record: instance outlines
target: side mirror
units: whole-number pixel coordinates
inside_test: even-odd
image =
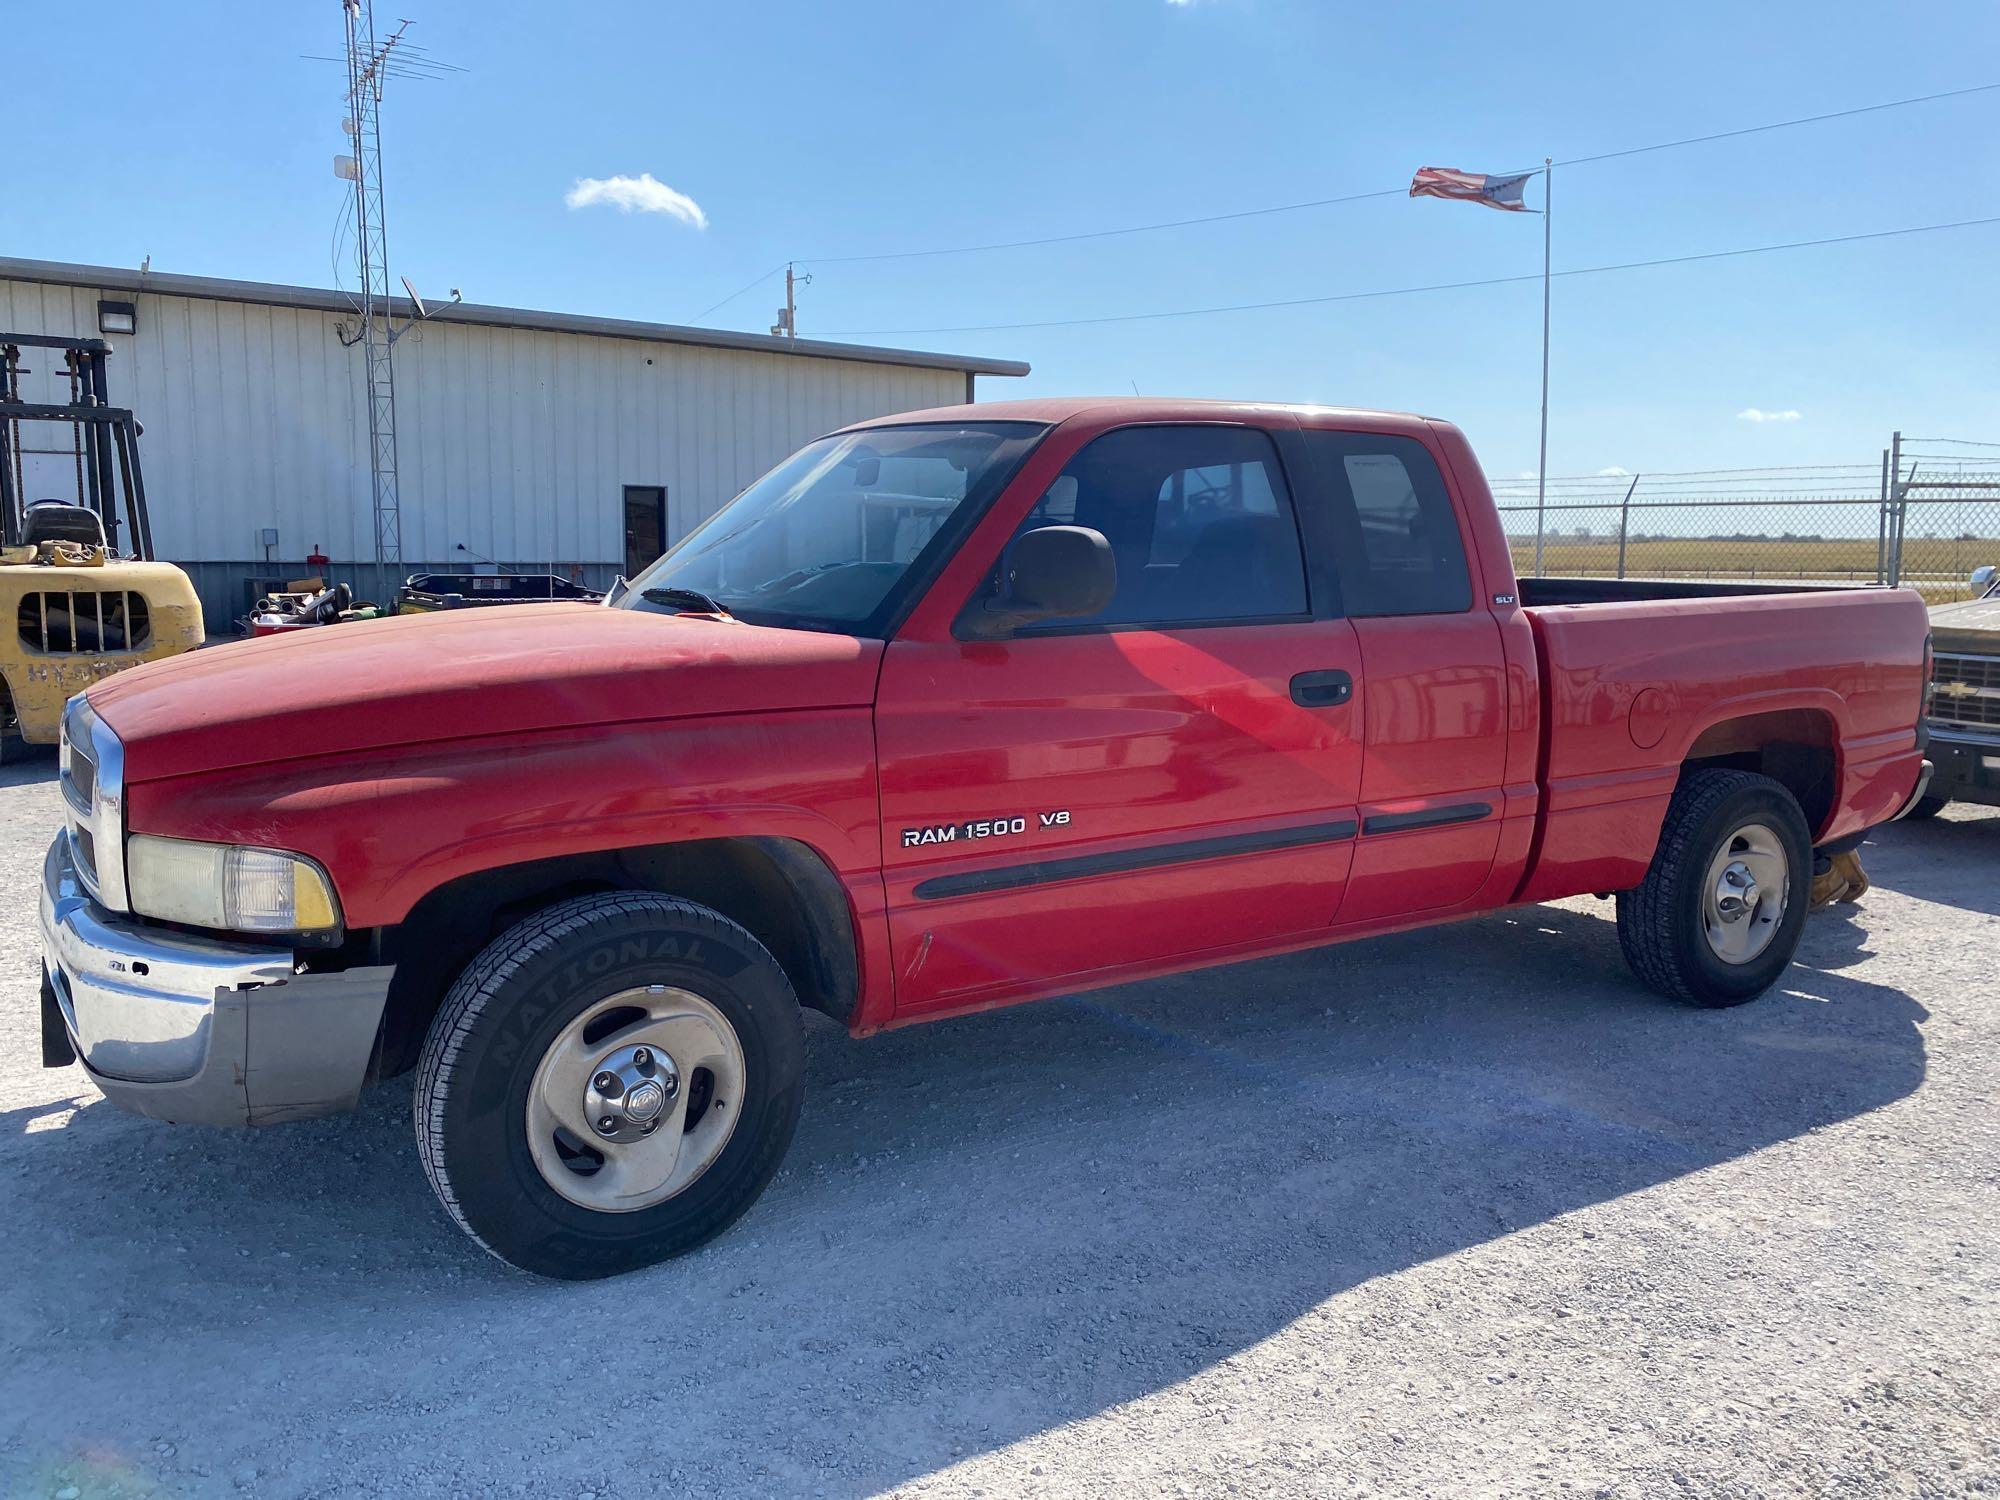
[[[1970,576],[1970,585],[1975,590],[1984,590],[1992,586],[2000,575],[2000,568],[1992,563],[1975,568]]]
[[[975,613],[969,623],[974,638],[991,639],[1038,620],[1092,616],[1109,605],[1117,589],[1117,569],[1112,549],[1103,534],[1089,527],[1063,525],[1043,527],[1025,533],[1014,542],[1004,559],[1000,592]]]

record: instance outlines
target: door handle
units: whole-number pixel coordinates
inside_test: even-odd
[[[1290,692],[1292,700],[1301,707],[1322,708],[1341,705],[1349,701],[1353,690],[1352,678],[1346,670],[1334,669],[1299,673],[1290,679]]]

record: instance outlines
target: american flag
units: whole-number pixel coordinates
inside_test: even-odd
[[[1525,184],[1535,173],[1524,173],[1507,176],[1492,176],[1439,167],[1423,167],[1416,173],[1409,190],[1410,197],[1425,196],[1481,202],[1488,206],[1509,211],[1529,211],[1523,200]]]

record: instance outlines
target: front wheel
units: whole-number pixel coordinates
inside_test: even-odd
[[[1803,932],[1811,880],[1811,837],[1798,802],[1784,785],[1757,773],[1701,769],[1685,776],[1672,798],[1649,871],[1638,889],[1617,894],[1616,907],[1621,947],[1634,974],[1661,993],[1705,1008],[1742,1004],[1766,991],[1790,964]]]
[[[518,924],[488,945],[455,983],[426,1036],[413,1107],[419,1155],[434,1189],[459,1226],[491,1254],[525,1270],[562,1279],[587,1279],[626,1271],[694,1248],[722,1231],[750,1206],[774,1174],[796,1129],[803,1091],[803,1035],[798,1001],[780,965],[748,931],[707,907],[668,896],[630,890],[566,900]]]

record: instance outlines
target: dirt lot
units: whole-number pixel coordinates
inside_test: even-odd
[[[807,1117],[787,1168],[739,1228],[702,1254],[611,1283],[550,1285],[510,1272],[455,1235],[416,1169],[403,1086],[381,1089],[357,1117],[245,1135],[158,1126],[104,1106],[77,1071],[39,1069],[34,1002],[34,879],[58,803],[47,763],[0,773],[0,1493],[292,1495],[1019,1494],[1935,1495],[2000,1492],[2000,817],[1973,810],[1887,831],[1865,856],[1878,886],[1860,909],[1817,918],[1783,990],[1736,1012],[1691,1013],[1650,997],[1625,976],[1604,903],[1578,902],[852,1043],[829,1027],[813,1031]]]

